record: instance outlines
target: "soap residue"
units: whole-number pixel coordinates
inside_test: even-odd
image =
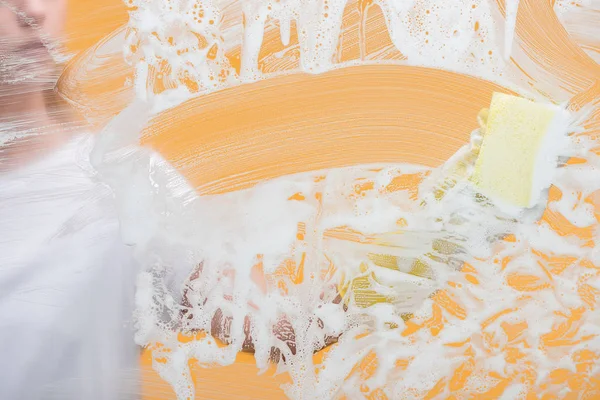
[[[600,322],[594,312],[599,287],[598,272],[596,190],[590,183],[600,181],[600,158],[589,150],[595,141],[573,124],[568,148],[560,155],[585,158],[588,162],[562,166],[557,172],[546,214],[558,212],[569,222],[560,223],[549,214],[540,222],[506,215],[489,200],[478,196],[470,184],[460,180],[439,200],[431,196],[445,176],[445,168],[431,169],[409,165],[367,165],[281,177],[242,191],[212,196],[197,196],[157,154],[132,148],[124,151],[111,137],[100,144],[102,160],[95,160],[103,176],[118,185],[118,175],[110,175],[127,165],[136,180],[127,196],[133,205],[123,205],[125,237],[135,244],[139,259],[148,268],[138,276],[136,342],[152,347],[155,370],[174,387],[179,399],[194,398],[188,362],[191,358],[205,366],[230,364],[251,337],[257,366],[264,370],[275,360],[294,382],[284,389],[290,398],[330,399],[343,394],[355,398],[381,392],[389,398],[415,398],[434,390],[440,395],[498,393],[520,380],[522,385],[512,387],[519,398],[524,392],[556,391],[554,369],[574,373],[586,361],[586,376],[593,377],[599,367],[584,360],[600,352],[597,337]],[[341,287],[350,279],[379,269],[367,256],[378,251],[397,257],[399,268],[425,256],[432,273],[425,280],[406,273],[377,275],[381,290],[390,290],[395,300],[361,308],[349,296],[341,302],[335,300]],[[313,352],[324,347],[327,336],[340,339],[319,364],[313,362]],[[141,112],[135,104],[113,122],[106,134]],[[459,249],[448,254],[433,243],[440,239],[455,243]],[[293,330],[292,341],[277,328],[283,318]],[[226,332],[227,346],[205,332]],[[373,357],[377,368],[355,368]],[[215,329],[214,320],[219,312],[221,326]],[[395,239],[380,234],[398,232]],[[153,220],[143,225],[144,215]],[[122,160],[119,166],[109,161]]]
[[[597,62],[600,62],[600,27],[597,23],[598,19],[598,13],[600,13],[600,3],[593,0],[579,0],[575,1],[571,0],[558,0],[554,2],[554,9],[558,17],[566,30],[576,43],[592,58]]]
[[[390,42],[411,64],[445,68],[482,76],[492,79],[501,76],[504,69],[504,59],[495,39],[496,18],[486,0],[462,1],[458,4],[428,0],[360,2],[352,0],[296,0],[251,2],[158,0],[154,1],[127,0],[126,4],[130,7],[130,19],[125,54],[126,58],[136,69],[137,94],[143,98],[180,86],[194,93],[213,90],[236,83],[262,79],[265,59],[260,50],[275,44],[266,42],[270,31],[277,29],[276,39],[284,45],[274,58],[290,58],[291,64],[302,70],[316,73],[332,69],[342,57],[344,42],[340,33],[352,28],[348,23],[351,13],[358,11],[362,35],[370,19],[377,18],[381,27],[387,27]],[[507,17],[506,36],[511,36],[517,11],[512,7]],[[297,37],[290,44],[290,25],[295,24]],[[359,38],[360,45],[365,47],[368,38]],[[379,8],[383,14],[368,12],[375,7]]]
[[[138,146],[139,134],[154,113],[182,102],[189,97],[270,77],[261,53],[269,30],[278,29],[281,45],[277,58],[289,57],[291,69],[317,73],[358,63],[340,56],[340,32],[345,33],[346,1],[214,2],[128,0],[131,17],[125,53],[136,72],[137,100],[111,121],[100,137],[93,158],[101,177],[112,186],[120,202],[123,239],[134,246],[143,268],[137,283],[137,343],[152,349],[154,369],[173,387],[179,399],[194,399],[195,391],[189,367],[190,360],[206,367],[233,363],[239,350],[252,348],[258,368],[265,372],[274,361],[293,381],[284,388],[287,396],[296,399],[367,398],[413,399],[479,396],[483,398],[522,398],[577,391],[583,396],[597,394],[600,351],[600,322],[596,308],[600,291],[599,212],[600,166],[594,124],[598,117],[598,98],[593,94],[581,111],[573,100],[569,141],[559,155],[572,161],[559,167],[553,177],[542,219],[535,212],[505,213],[493,200],[481,196],[466,179],[459,179],[438,197],[439,184],[447,178],[448,164],[435,169],[414,165],[361,165],[283,176],[240,191],[200,197],[178,171],[152,149]],[[448,2],[390,1],[353,3],[365,28],[370,8],[379,7],[392,45],[401,56],[400,63],[442,68],[487,78],[511,87],[524,81],[507,62],[514,50],[513,33],[523,1],[506,2],[504,32],[497,32],[498,12],[486,1],[461,2],[460,6]],[[362,277],[387,298],[366,308],[357,304],[352,281]],[[372,254],[390,256],[396,268],[390,270],[374,260]],[[365,38],[360,38],[362,58],[376,63],[381,54],[369,57]],[[317,362],[312,356],[332,341],[338,340]],[[573,88],[560,88],[563,101]],[[504,47],[498,46],[496,36],[504,37]],[[232,21],[243,15],[243,26]]]

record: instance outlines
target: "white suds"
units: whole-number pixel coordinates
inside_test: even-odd
[[[584,342],[591,351],[600,351],[598,318],[591,313],[582,292],[596,293],[598,277],[588,260],[598,260],[597,237],[583,238],[581,232],[561,233],[552,220],[515,220],[473,189],[466,179],[459,180],[440,200],[434,196],[435,185],[444,179],[445,168],[433,170],[407,165],[360,166],[282,177],[247,190],[216,196],[199,197],[165,161],[147,149],[136,148],[137,137],[145,108],[160,110],[177,103],[176,91],[185,97],[267,77],[258,65],[266,22],[276,20],[283,45],[289,44],[291,20],[298,29],[301,70],[317,73],[337,66],[334,61],[346,0],[301,0],[250,2],[241,5],[245,25],[220,29],[225,2],[147,1],[129,0],[132,9],[126,55],[137,71],[138,96],[149,104],[137,103],[122,112],[100,137],[94,165],[120,198],[123,230],[145,268],[138,280],[138,344],[152,347],[156,371],[173,386],[180,400],[195,396],[187,360],[195,357],[202,365],[234,363],[236,352],[246,348],[250,337],[258,368],[265,369],[276,351],[280,367],[294,382],[285,388],[287,396],[297,399],[361,398],[378,390],[393,399],[419,399],[458,368],[477,368],[455,392],[453,384],[443,386],[438,395],[483,393],[509,378],[532,371],[542,380],[558,362],[570,362]],[[391,40],[411,64],[442,68],[500,80],[505,60],[510,58],[518,1],[507,2],[504,50],[497,47],[497,34],[487,1],[454,2],[384,0],[376,2],[383,12]],[[598,230],[598,222],[588,198],[574,193],[600,190],[599,157],[590,151],[597,143],[579,132],[570,136],[563,156],[580,157],[588,162],[560,167],[550,182],[564,194],[551,200],[548,209],[558,211],[577,228]],[[389,300],[366,308],[358,306],[352,287],[341,302],[335,300],[342,287],[361,276]],[[564,357],[546,349],[563,339],[552,339],[557,314],[576,323],[571,354]],[[354,367],[372,354],[377,357],[377,370],[365,379]],[[388,190],[391,180],[416,175],[419,182],[412,189]],[[343,332],[320,366],[313,363],[313,353]],[[398,271],[377,266],[371,255],[392,255]],[[226,53],[241,44],[239,77]],[[183,344],[178,335],[206,332],[206,336]],[[215,341],[215,320],[228,345],[223,347]],[[504,396],[519,396],[525,389],[513,385]],[[429,271],[420,275],[414,269],[421,263]],[[506,360],[505,350],[520,358]],[[535,300],[526,300],[535,291]]]

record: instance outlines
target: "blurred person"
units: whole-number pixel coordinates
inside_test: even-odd
[[[137,376],[135,372],[139,353],[133,341],[132,316],[135,267],[130,251],[121,242],[112,192],[96,180],[88,159],[94,138],[60,100],[54,90],[58,72],[56,43],[61,36],[66,14],[67,0],[0,0],[0,398],[10,400],[63,399],[94,400],[137,399]]]
[[[0,118],[1,130],[0,145],[4,145],[0,157],[4,169],[11,163],[21,163],[32,159],[40,150],[52,147],[63,140],[65,135],[58,132],[47,132],[48,127],[60,121],[64,121],[67,111],[59,107],[60,102],[53,89],[59,71],[54,59],[58,56],[55,39],[61,34],[66,8],[66,0],[0,0],[0,99],[2,103],[0,110]],[[19,157],[8,157],[24,147]],[[15,140],[17,136],[28,137],[28,140]],[[47,131],[38,135],[43,128]],[[52,12],[45,11],[52,6]]]

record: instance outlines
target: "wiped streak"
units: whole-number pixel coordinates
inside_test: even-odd
[[[126,6],[123,1],[117,0],[72,0],[68,2],[68,7],[65,30],[66,34],[64,40],[68,51],[76,54],[85,50],[93,46],[98,42],[108,33],[127,23],[128,17]]]
[[[520,2],[515,31],[520,40],[520,47],[531,61],[543,70],[551,74],[568,93],[575,94],[586,90],[593,85],[600,76],[600,66],[583,51],[569,36],[567,32],[560,22],[553,9],[551,3],[546,0],[524,0]],[[496,0],[497,4],[502,15],[506,17],[506,0]]]
[[[406,58],[393,44],[387,28],[385,18],[380,6],[371,2],[361,1],[355,2],[349,2],[344,16],[340,38],[341,45],[340,50],[342,62],[357,60],[385,60],[390,59],[405,60]]]
[[[600,23],[600,2],[586,4],[582,2],[577,3],[564,1],[566,2],[555,2],[554,8],[559,18],[572,39],[591,57],[600,64]],[[563,3],[569,3],[568,7]]]
[[[142,133],[142,144],[152,147],[177,168],[201,194],[216,194],[250,187],[261,181],[295,173],[360,164],[407,162],[437,167],[468,140],[468,133],[476,128],[476,116],[480,109],[490,102],[492,91],[507,91],[495,84],[471,77],[438,70],[404,66],[373,65],[345,68],[318,75],[299,74],[279,77],[249,85],[243,85],[191,100],[157,117]]]
[[[131,86],[133,82],[133,69],[123,62],[122,46],[125,35],[125,28],[121,27],[108,35],[95,45],[77,56],[66,66],[57,83],[58,93],[80,112],[90,123],[96,126],[102,126],[122,110],[132,101],[134,94]]]

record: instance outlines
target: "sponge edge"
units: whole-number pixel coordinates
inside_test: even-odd
[[[539,205],[551,184],[558,163],[558,159],[568,143],[567,135],[570,123],[570,113],[563,108],[553,105],[535,103],[523,98],[500,93],[494,93],[490,107],[483,141],[470,179],[481,193],[513,212]]]

